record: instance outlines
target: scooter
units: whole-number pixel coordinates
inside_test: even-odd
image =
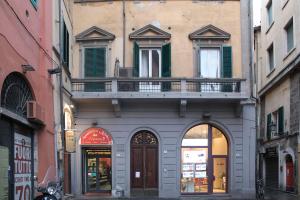
[[[36,190],[41,193],[43,194],[38,196],[34,199],[37,200],[61,200],[62,198],[62,194],[61,196],[62,190],[62,186],[61,182],[57,177],[55,172],[55,168],[54,166],[50,166],[47,170],[47,171],[44,178],[42,182],[38,183]]]

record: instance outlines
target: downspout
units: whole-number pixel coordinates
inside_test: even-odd
[[[65,147],[64,134],[64,122],[63,103],[63,77],[62,79],[63,73],[63,59],[62,55],[63,51],[62,38],[62,24],[63,26],[62,19],[62,13],[61,5],[63,0],[59,0],[59,47],[60,51],[59,56],[59,66],[60,70],[59,79],[59,89],[60,107],[60,114],[61,132],[61,139],[62,147],[61,151],[62,151],[61,165],[59,165],[61,174],[60,174],[63,181],[64,179],[64,156],[65,150],[64,145]],[[64,194],[64,184],[62,184],[62,194]]]
[[[126,22],[125,7],[125,0],[123,0],[122,3],[123,7],[122,5],[122,10],[123,26],[123,68],[125,68],[125,53],[126,49],[125,51],[126,45]]]

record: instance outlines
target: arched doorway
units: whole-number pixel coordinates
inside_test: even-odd
[[[27,120],[27,102],[35,99],[31,86],[25,76],[17,72],[11,72],[5,79],[1,91],[1,106],[2,110],[6,110],[15,114],[15,116],[11,115],[8,118],[4,113],[0,117],[0,128],[1,132],[0,137],[0,152],[1,156],[0,167],[0,173],[7,175],[1,176],[0,187],[0,196],[6,199],[33,199],[34,195],[34,185],[32,181],[35,169],[33,167],[37,166],[38,161],[33,159],[36,146],[34,140],[34,130],[27,125],[20,123],[20,119]],[[39,164],[43,166],[43,163]],[[16,181],[9,181],[14,180]]]
[[[288,156],[287,154],[285,158],[286,166],[286,191],[293,192],[294,190],[294,166],[292,157],[289,153]]]
[[[131,196],[158,196],[158,141],[155,135],[148,131],[144,130],[138,132],[132,137],[131,142]]]
[[[181,193],[186,194],[202,194],[223,193],[227,193],[228,189],[228,142],[226,136],[218,129],[208,124],[201,124],[189,129],[183,138],[181,146]]]
[[[89,128],[84,132],[80,138],[79,143],[82,148],[82,166],[83,190],[84,193],[111,193],[112,187],[112,151],[111,147],[113,142],[111,136],[104,130],[100,128]]]

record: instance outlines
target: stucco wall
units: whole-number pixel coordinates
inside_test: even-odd
[[[300,37],[299,39],[300,31],[300,17],[299,13],[300,9],[300,2],[296,0],[283,1],[273,0],[273,14],[274,24],[270,27],[267,22],[267,11],[266,6],[269,1],[268,0],[264,0],[260,2],[262,7],[261,20],[261,39],[262,45],[261,60],[262,58],[261,67],[261,71],[262,75],[261,78],[262,82],[259,89],[263,88],[267,83],[280,73],[280,71],[288,65],[300,52],[299,46],[300,44]],[[294,32],[294,44],[295,48],[289,55],[287,51],[286,38],[286,33],[284,28],[292,17],[293,17],[294,26],[293,24]],[[275,70],[270,74],[268,62],[268,56],[267,51],[268,47],[272,44],[273,41],[274,47]],[[288,4],[284,4],[285,1]]]
[[[188,37],[189,34],[204,26],[211,24],[231,34],[231,39],[226,43],[233,46],[233,77],[242,77],[241,44],[241,40],[240,1],[201,1],[197,2],[191,1],[182,1],[176,0],[174,1],[126,1],[125,9],[126,17],[126,32],[125,36],[126,44],[126,67],[132,67],[133,49],[133,42],[129,40],[129,35],[133,30],[137,30],[149,24],[152,24],[171,34],[172,56],[172,77],[194,77],[193,48],[192,42]],[[97,26],[116,35],[116,39],[111,43],[109,51],[111,55],[109,60],[110,66],[114,66],[115,59],[119,58],[121,63],[123,62],[122,53],[123,46],[122,21],[122,1],[114,2],[80,3],[73,4],[73,22],[74,27],[73,32],[76,35],[93,26]],[[80,70],[81,66],[80,61],[79,46],[77,42],[74,46],[74,68],[72,71],[74,77],[81,77]],[[109,76],[113,76],[113,67],[111,67]]]
[[[276,89],[269,91],[265,96],[265,121],[267,121],[267,115],[272,112],[277,111],[282,105],[284,108],[284,131],[289,131],[290,129],[290,80],[289,78],[276,87]]]
[[[90,102],[89,104],[82,103],[77,105],[77,111],[75,121],[76,137],[76,141],[79,141],[80,135],[87,129],[92,127],[92,123],[97,123],[97,127],[101,127],[111,134],[113,139],[112,155],[113,161],[113,174],[112,178],[113,190],[118,186],[124,189],[127,196],[130,195],[130,140],[134,133],[140,130],[146,129],[156,134],[159,140],[159,195],[162,197],[178,197],[180,193],[180,149],[182,138],[189,128],[200,123],[211,123],[223,131],[227,136],[229,140],[229,193],[236,196],[242,196],[246,194],[253,194],[254,190],[255,158],[255,123],[251,120],[255,113],[253,105],[244,105],[241,118],[236,117],[234,110],[235,104],[194,103],[190,103],[187,108],[187,113],[185,118],[179,118],[178,105],[176,102],[168,102],[164,103],[151,101],[152,103],[131,101],[122,104],[121,118],[115,118],[112,106],[109,102],[105,103]],[[76,152],[73,156],[73,176],[74,180],[73,187],[75,194],[80,196],[82,191],[82,176],[77,175],[83,173],[81,167],[82,165],[81,148],[78,143]],[[211,114],[211,118],[206,120],[201,117],[203,113],[209,111]]]
[[[45,117],[44,122],[46,126],[42,129],[36,130],[38,146],[38,158],[39,164],[38,169],[35,170],[41,178],[42,177],[50,164],[55,165],[54,151],[53,102],[51,78],[46,70],[52,66],[52,61],[47,55],[51,54],[52,22],[51,24],[52,12],[47,12],[52,6],[51,1],[39,1],[37,9],[34,8],[30,1],[25,1],[9,0],[7,1],[0,1],[0,72],[0,85],[2,86],[5,79],[10,72],[16,72],[23,73],[21,65],[28,64],[34,67],[35,71],[24,74],[24,78],[26,78],[31,86],[36,100],[42,107],[45,113]],[[46,146],[49,151],[45,151]],[[28,13],[26,16],[26,10]]]

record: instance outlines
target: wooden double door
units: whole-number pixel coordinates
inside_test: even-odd
[[[156,137],[152,133],[145,131],[141,131],[136,134],[133,138],[131,144],[131,188],[134,190],[138,190],[142,192],[140,193],[145,195],[145,191],[158,190],[158,142]]]

